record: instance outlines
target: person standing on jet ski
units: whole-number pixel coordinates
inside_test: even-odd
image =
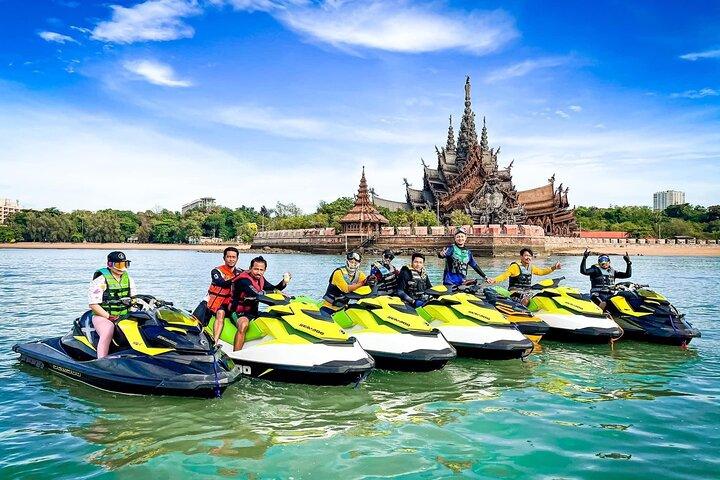
[[[394,258],[394,253],[388,249],[383,252],[383,256],[382,260],[373,263],[369,275],[375,277],[377,287],[376,290],[379,295],[394,295],[397,288],[399,270],[391,263]]]
[[[540,276],[547,275],[561,268],[561,264],[557,262],[553,265],[549,267],[539,267],[531,264],[534,256],[533,251],[529,248],[525,247],[520,250],[520,261],[511,263],[505,272],[495,277],[491,283],[498,283],[508,279],[508,289],[513,293],[513,297],[525,306],[529,303],[531,296],[532,276],[536,275]]]
[[[432,287],[431,283],[424,267],[425,258],[423,254],[417,252],[412,255],[410,266],[403,266],[400,271],[398,278],[397,289],[397,296],[401,298],[407,305],[414,307],[419,307],[423,305],[427,302],[427,298],[424,292]]]
[[[361,255],[357,252],[348,252],[346,256],[346,266],[337,268],[331,274],[326,292],[323,298],[323,304],[320,310],[330,315],[340,310],[347,302],[341,298],[346,293],[352,292],[365,285],[367,277],[359,268],[361,260]],[[374,280],[374,276],[369,278]]]
[[[597,263],[586,269],[586,261],[590,253],[587,248],[584,253],[580,266],[580,273],[590,277],[591,287],[590,293],[593,300],[601,309],[605,308],[607,300],[612,296],[611,288],[614,284],[616,278],[623,279],[630,278],[632,273],[632,263],[627,251],[623,257],[626,264],[626,272],[617,271],[611,266],[609,256],[605,254],[599,255]]]
[[[232,282],[231,292],[232,302],[230,306],[230,312],[235,313],[237,317],[236,325],[237,331],[234,340],[234,351],[241,350],[245,341],[245,335],[250,321],[257,317],[259,306],[258,295],[264,295],[266,291],[282,290],[288,285],[292,274],[285,272],[282,279],[277,285],[272,285],[265,279],[264,274],[267,268],[267,262],[261,255],[252,259],[249,268],[235,277]]]
[[[443,275],[443,285],[462,285],[467,277],[468,266],[472,267],[475,272],[485,280],[488,280],[487,276],[478,265],[469,249],[465,247],[467,239],[467,233],[464,228],[459,227],[456,232],[454,238],[454,244],[447,247],[438,253],[438,258],[444,258],[446,263]]]
[[[128,274],[127,269],[130,263],[123,252],[114,251],[107,255],[107,267],[97,270],[94,274],[88,293],[89,308],[94,314],[92,318],[93,326],[98,334],[97,357],[99,359],[107,356],[114,331],[115,323],[122,316],[128,313],[128,309],[125,305],[111,304],[109,302],[136,295],[137,291],[135,284]]]
[[[239,252],[237,248],[233,247],[227,247],[223,253],[224,264],[212,269],[211,274],[211,284],[208,290],[207,300],[208,320],[211,315],[215,316],[213,335],[214,344],[217,344],[224,324],[224,319],[230,306],[232,281],[234,277],[242,273],[241,269],[236,268]]]

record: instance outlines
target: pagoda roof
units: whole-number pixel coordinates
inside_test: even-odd
[[[375,207],[370,200],[364,169],[363,167],[358,193],[355,199],[355,204],[346,215],[339,220],[340,223],[354,223],[379,224],[389,224],[388,219],[383,216]]]
[[[372,200],[373,204],[377,207],[382,207],[387,208],[391,211],[408,210],[407,202],[396,201],[387,199],[381,198],[377,196],[373,196]]]

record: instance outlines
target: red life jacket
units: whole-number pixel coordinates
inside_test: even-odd
[[[220,306],[230,303],[231,291],[231,287],[221,287],[211,283],[211,284],[208,290],[207,307],[211,312],[215,313]],[[232,269],[223,264],[223,265],[216,267],[226,281],[232,279],[236,274],[236,269]]]
[[[249,313],[251,313],[257,309],[257,300],[246,300],[247,294],[242,290],[236,298],[238,301],[234,311],[240,316]],[[264,291],[265,280],[262,276],[258,281],[250,275],[249,271],[245,271],[236,277],[238,281],[242,279],[248,279],[253,287],[256,291]],[[235,288],[236,283],[233,283],[233,288]]]

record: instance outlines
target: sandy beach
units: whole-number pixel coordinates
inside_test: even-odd
[[[0,243],[0,249],[83,249],[118,250],[189,250],[209,252],[221,251],[228,246],[234,246],[240,250],[251,251],[250,244],[205,244],[201,245],[177,244],[127,243],[73,243],[51,242],[46,243],[36,242],[17,242],[15,243]],[[630,255],[657,256],[720,256],[720,245],[674,244],[593,244],[588,247],[593,254],[604,253],[615,255],[622,255],[627,251]],[[548,254],[569,255],[581,255],[585,249],[585,246],[567,245],[558,245],[550,247]],[[285,252],[281,249],[269,249],[274,252]],[[266,251],[259,248],[258,251]]]

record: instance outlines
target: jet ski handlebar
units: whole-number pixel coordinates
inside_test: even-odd
[[[622,291],[633,291],[642,288],[646,288],[650,286],[646,284],[639,284],[632,282],[619,282],[610,287],[612,291],[613,290]]]
[[[173,306],[173,302],[162,300],[151,295],[142,294],[131,297],[123,297],[119,299],[107,301],[109,305],[121,305],[143,311],[155,310],[155,309],[166,306]]]
[[[543,283],[548,281],[544,280],[531,286],[530,289],[535,290],[541,290],[547,288],[554,288],[558,287],[561,281],[565,279],[565,276],[555,278],[551,279],[551,283],[545,284]]]

